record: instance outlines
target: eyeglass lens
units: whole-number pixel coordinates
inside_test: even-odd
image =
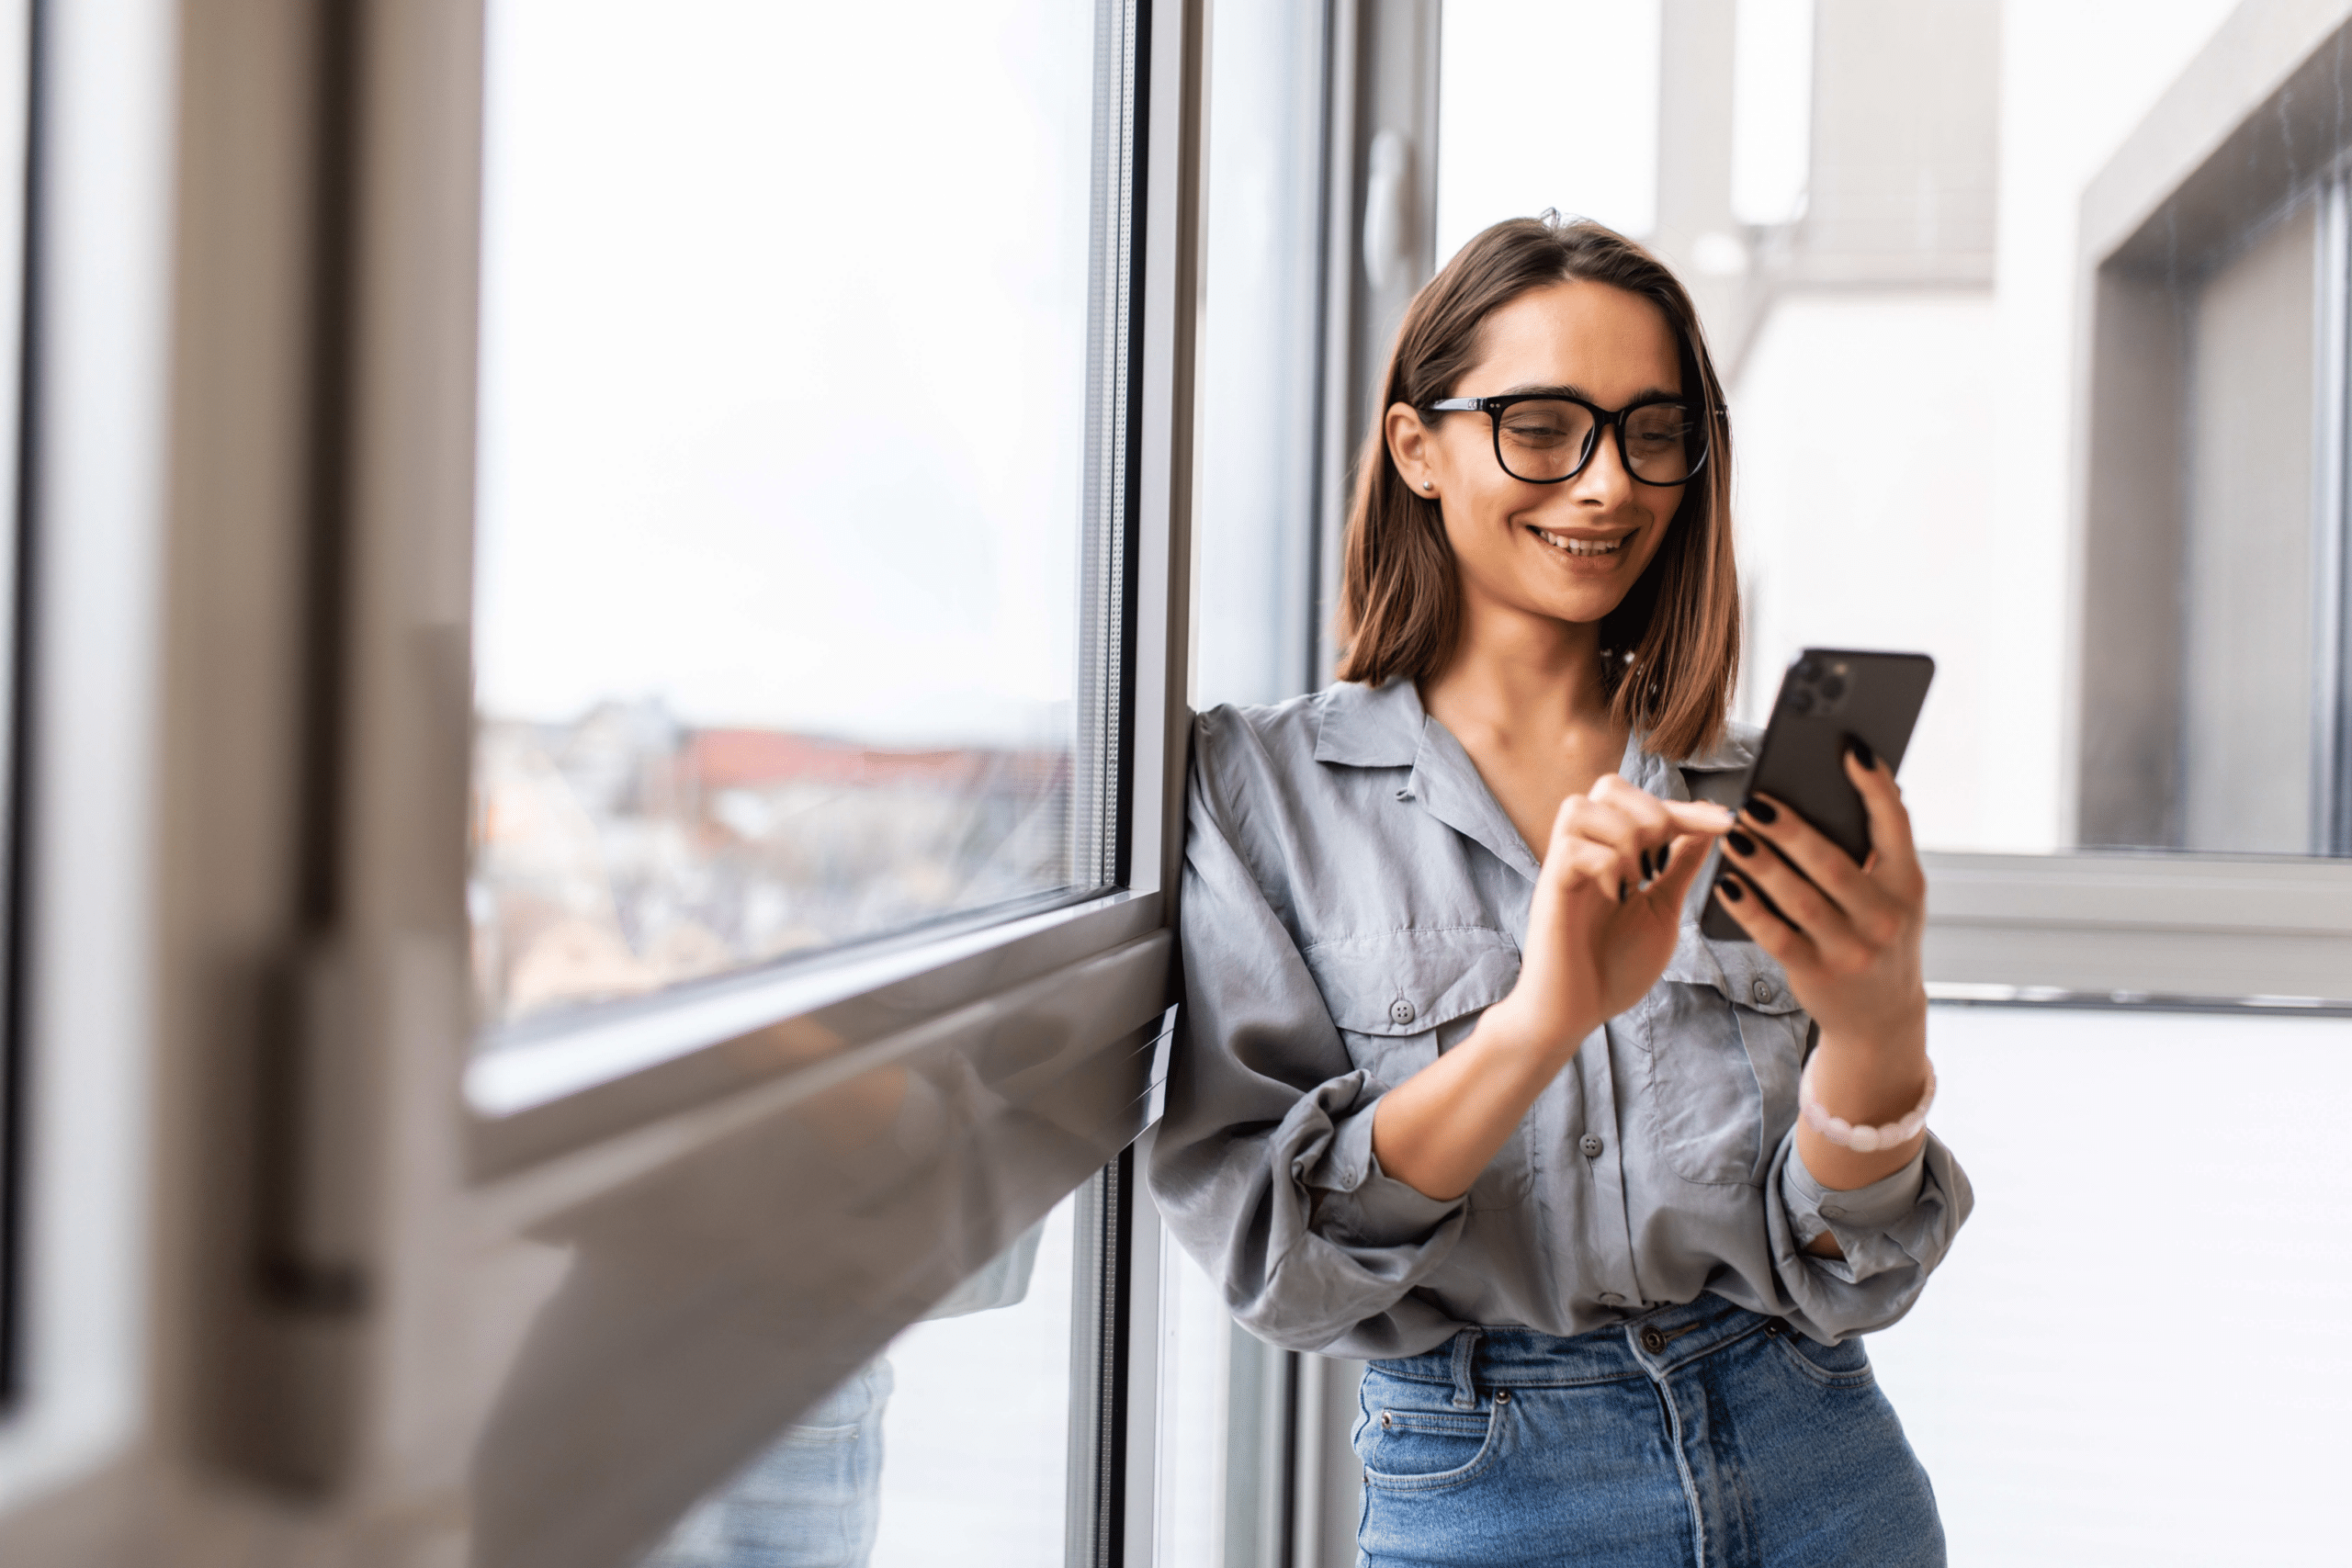
[[[1595,440],[1597,421],[1591,411],[1573,401],[1538,399],[1510,403],[1497,421],[1497,446],[1504,468],[1514,478],[1535,482],[1555,482],[1577,471],[1589,457]],[[1699,460],[1699,431],[1688,410],[1674,404],[1651,404],[1629,412],[1623,419],[1623,457],[1634,476],[1652,484],[1676,484],[1690,478]]]

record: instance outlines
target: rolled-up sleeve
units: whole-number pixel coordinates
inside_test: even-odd
[[[1967,1178],[1947,1147],[1930,1132],[1912,1161],[1894,1173],[1860,1190],[1836,1190],[1824,1188],[1805,1166],[1792,1129],[1780,1145],[1767,1187],[1766,1212],[1775,1269],[1783,1289],[1811,1327],[1831,1339],[1886,1327],[1907,1314],[1973,1205]],[[1803,1250],[1825,1233],[1834,1237],[1844,1257],[1818,1257]]]
[[[1221,1288],[1236,1318],[1261,1338],[1290,1348],[1317,1349],[1352,1333],[1359,1342],[1394,1337],[1396,1325],[1378,1323],[1446,1259],[1465,1224],[1464,1201],[1436,1201],[1382,1172],[1372,1150],[1372,1115],[1387,1085],[1352,1062],[1304,958],[1235,841],[1209,764],[1214,735],[1204,725],[1193,759],[1180,927],[1184,998],[1163,1120],[1153,1145],[1148,1178],[1167,1225]]]

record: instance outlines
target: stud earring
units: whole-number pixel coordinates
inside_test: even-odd
[[[1433,481],[1424,479],[1424,490],[1433,490]]]

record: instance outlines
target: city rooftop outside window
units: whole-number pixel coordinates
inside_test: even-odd
[[[1124,455],[1090,375],[1091,251],[1096,233],[1093,5],[958,5],[910,28],[888,11],[702,0],[654,9],[623,0],[495,0],[488,8],[471,900],[476,993],[487,1043],[526,1023],[1104,881],[1099,701],[1080,672],[1115,581],[1085,577],[1089,504],[1116,501],[1086,468]]]

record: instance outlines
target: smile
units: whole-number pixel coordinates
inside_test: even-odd
[[[1529,525],[1529,531],[1547,544],[1572,556],[1588,557],[1607,555],[1618,551],[1630,535],[1610,539],[1579,538],[1558,535]]]

